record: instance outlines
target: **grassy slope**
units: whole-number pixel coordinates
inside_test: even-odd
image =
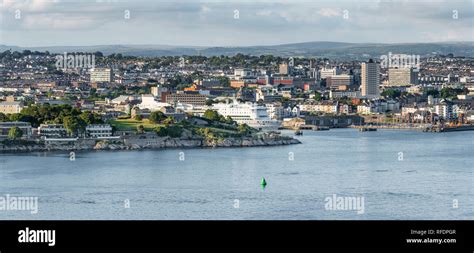
[[[133,119],[119,119],[115,120],[112,120],[110,123],[116,127],[118,131],[136,131],[137,127],[137,126],[142,125],[145,129],[145,131],[152,131],[157,127],[162,125],[158,124],[155,124],[150,122],[149,120],[145,119],[141,121],[137,121]]]

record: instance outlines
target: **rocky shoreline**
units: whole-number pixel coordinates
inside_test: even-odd
[[[73,144],[55,144],[40,142],[33,144],[0,145],[0,152],[31,152],[54,151],[66,151],[121,150],[134,150],[157,149],[195,148],[233,147],[245,147],[272,146],[300,144],[300,141],[291,137],[281,136],[265,135],[254,137],[230,138],[217,139],[191,138],[176,138],[141,135],[139,136],[128,136],[123,138],[112,140],[82,139],[77,141]]]

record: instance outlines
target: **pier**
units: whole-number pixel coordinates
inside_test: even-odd
[[[423,132],[445,132],[464,131],[470,131],[474,130],[474,125],[462,125],[460,126],[433,126],[423,129]]]
[[[386,129],[407,130],[427,132],[437,132],[435,133],[443,132],[466,131],[470,131],[474,130],[474,125],[458,125],[454,126],[442,125],[420,124],[407,123],[403,124],[389,124],[367,125],[352,125],[349,127],[359,129],[359,131],[367,131],[367,129]]]
[[[298,127],[298,130],[311,130],[316,131],[329,130],[329,127],[321,126],[312,125],[304,124],[303,124]]]
[[[422,131],[426,128],[432,126],[429,124],[422,124],[404,123],[401,123],[397,124],[381,124],[367,125],[369,124],[361,125],[352,125],[348,127],[359,129],[360,131],[364,131],[361,129],[386,129],[405,130],[409,130]]]

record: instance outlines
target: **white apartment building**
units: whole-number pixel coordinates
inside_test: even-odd
[[[285,115],[285,111],[283,106],[281,104],[269,103],[271,104],[266,104],[266,107],[268,115],[271,119],[278,120],[282,120]]]
[[[68,136],[68,134],[66,128],[61,124],[41,124],[38,128],[38,133],[40,137],[45,138],[59,138],[63,137]]]
[[[141,103],[137,105],[140,109],[148,109],[151,111],[156,111],[161,110],[161,108],[168,106],[170,106],[171,105],[167,103],[159,102],[153,95],[149,94],[142,94],[141,98],[142,102]]]
[[[87,137],[100,138],[112,137],[112,129],[111,125],[107,124],[92,124],[87,126],[86,127],[86,135]]]
[[[452,103],[444,100],[434,106],[434,109],[435,113],[440,117],[447,120],[452,119],[456,117],[456,113],[455,113],[457,108],[455,108],[456,106]]]
[[[339,68],[335,67],[333,68],[324,68],[319,70],[319,77],[322,79],[324,79],[330,76],[340,75],[342,72],[343,71]]]
[[[338,102],[325,101],[315,104],[303,104],[299,106],[300,110],[302,111],[309,112],[313,112],[330,113],[337,114],[338,112]]]
[[[400,112],[400,104],[398,101],[392,100],[387,101],[383,100],[373,100],[357,106],[357,113],[362,114],[369,114],[384,113],[388,111],[391,112],[396,113]]]
[[[253,75],[251,70],[249,69],[237,68],[239,69],[234,69],[234,79],[236,80],[240,80],[244,78],[251,77]]]

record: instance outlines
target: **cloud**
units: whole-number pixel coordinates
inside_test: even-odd
[[[19,45],[45,43],[40,37],[51,36],[58,43],[69,43],[73,38],[76,44],[102,44],[124,42],[135,44],[158,44],[220,46],[271,44],[294,42],[324,40],[358,42],[411,42],[431,40],[473,40],[473,31],[474,13],[471,0],[419,0],[415,1],[397,0],[370,0],[366,1],[346,0],[342,1],[256,0],[235,0],[231,1],[215,0],[184,0],[180,1],[160,0],[156,1],[144,0],[122,0],[118,1],[106,0],[99,2],[92,0],[81,1],[73,0],[58,1],[46,0],[4,0],[4,6],[0,10],[2,37],[2,43]],[[13,17],[16,9],[22,10],[22,17],[19,21]],[[453,9],[459,10],[459,19],[453,21],[452,14]],[[130,20],[124,19],[124,10],[130,10]],[[349,19],[342,19],[343,10],[348,10]],[[239,9],[239,20],[234,19],[234,12]]]
[[[29,30],[48,30],[52,29],[57,30],[67,30],[88,29],[96,25],[97,25],[97,21],[92,19],[88,16],[78,15],[70,16],[59,14],[38,14],[40,15],[29,16],[25,16],[21,25],[24,29]]]
[[[39,12],[47,10],[49,8],[54,5],[57,1],[49,0],[3,0],[3,7],[6,9],[14,10],[18,10],[30,12]]]
[[[321,8],[317,13],[322,16],[327,17],[341,16],[342,13],[341,10],[334,9],[330,8]]]

